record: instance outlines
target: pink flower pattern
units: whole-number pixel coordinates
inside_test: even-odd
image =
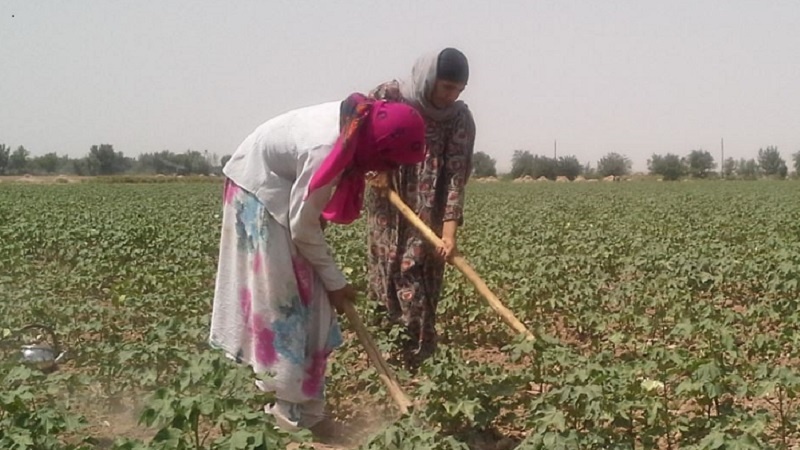
[[[300,298],[304,306],[309,306],[312,300],[313,278],[313,273],[307,262],[303,259],[299,257],[295,257],[292,262],[294,271],[298,286]]]
[[[239,295],[240,303],[240,307],[242,311],[242,315],[245,324],[249,324],[252,307],[252,294],[250,290],[246,287],[241,287]]]
[[[225,205],[231,204],[236,195],[240,188],[236,184],[229,180],[227,180],[224,190],[224,201]]]
[[[322,388],[324,378],[327,359],[329,351],[319,350],[313,354],[311,363],[306,372],[306,377],[303,383],[302,389],[304,394],[310,397],[318,395]]]
[[[253,262],[253,272],[257,274],[258,273],[260,272],[263,266],[263,258],[260,252],[257,252],[254,257]]]
[[[275,336],[274,332],[267,327],[264,322],[264,318],[260,315],[254,315],[251,327],[251,331],[255,345],[255,356],[258,363],[268,367],[274,364],[278,359],[277,353],[274,346],[274,342]]]

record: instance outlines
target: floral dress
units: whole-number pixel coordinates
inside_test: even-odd
[[[368,237],[368,269],[370,297],[384,308],[391,322],[400,324],[405,328],[407,338],[402,345],[403,357],[408,365],[414,366],[432,354],[436,347],[436,312],[443,284],[445,262],[435,253],[435,247],[392,206],[388,200],[369,189],[366,198]],[[437,235],[441,236],[444,221],[454,220],[463,225],[464,191],[471,171],[475,132],[475,126],[471,113],[466,108],[451,120],[439,122],[427,120],[427,153],[425,161],[415,166],[405,166],[396,172],[392,185],[404,201]],[[372,97],[389,100],[401,100],[397,82],[390,82],[381,85],[370,93]]]

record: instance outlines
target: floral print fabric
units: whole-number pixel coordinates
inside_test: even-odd
[[[435,249],[416,228],[406,221],[387,199],[369,190],[367,197],[368,256],[368,271],[371,297],[385,307],[390,320],[404,326],[409,338],[403,350],[406,361],[414,365],[432,354],[436,347],[436,312],[441,294],[444,275],[444,263],[435,253]],[[464,189],[471,172],[475,132],[475,125],[469,109],[465,109],[449,121],[426,121],[426,140],[427,150],[426,159],[420,164],[401,167],[393,181],[393,186],[403,200],[437,235],[441,236],[444,221],[455,220],[459,225],[463,224]],[[389,82],[377,87],[370,95],[379,99],[402,101],[397,82]]]
[[[275,393],[278,400],[299,405],[309,402],[319,403],[324,397],[325,371],[329,354],[341,343],[341,334],[336,316],[332,314],[325,289],[309,262],[297,252],[288,230],[273,218],[255,196],[227,179],[224,190],[223,219],[218,268],[209,342],[239,362],[249,365],[255,372],[270,374],[270,379],[258,386]]]

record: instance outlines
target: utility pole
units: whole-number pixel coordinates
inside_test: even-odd
[[[557,159],[557,140],[554,140],[554,159]]]
[[[721,152],[720,171],[721,177],[724,178],[724,161],[725,163],[724,154],[724,138],[721,138]]]

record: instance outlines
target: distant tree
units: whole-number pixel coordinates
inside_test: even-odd
[[[597,172],[602,177],[606,177],[611,175],[616,176],[621,176],[629,174],[631,170],[632,164],[629,158],[620,154],[612,152],[604,156],[597,164]]]
[[[529,151],[515,150],[512,159],[512,163],[511,174],[512,178],[518,178],[527,175],[532,177],[534,162],[534,156]]]
[[[63,155],[58,158],[58,167],[57,171],[60,173],[73,173],[73,160],[67,155]]]
[[[231,159],[232,155],[226,155],[221,158],[220,163],[221,167],[224,167],[230,159]]]
[[[186,169],[177,164],[175,154],[168,150],[164,150],[160,152],[140,154],[137,160],[137,170],[141,172],[161,174],[177,174]]]
[[[85,157],[73,161],[73,171],[80,176],[95,176],[101,174],[100,169],[101,165],[97,156],[91,153]]]
[[[597,178],[597,173],[596,169],[592,167],[590,162],[587,162],[585,166],[583,166],[582,171],[583,176],[588,179]]]
[[[793,160],[793,164],[795,172],[795,176],[800,175],[800,150],[792,155]],[[0,158],[2,158],[1,154]]]
[[[759,149],[758,156],[758,164],[765,176],[777,176],[781,178],[785,178],[788,172],[788,169],[785,162],[778,151],[777,147],[773,146],[769,146],[765,149]]]
[[[0,174],[5,174],[9,168],[10,152],[10,148],[4,144],[0,144]]]
[[[497,177],[496,166],[496,161],[487,154],[481,151],[474,153],[472,163],[474,176],[479,178],[486,177]]]
[[[559,174],[559,170],[562,169],[572,172],[576,170],[580,171],[581,165],[572,157],[568,157],[564,159],[562,163],[554,158],[538,155],[533,155],[528,151],[516,150],[512,158],[512,168],[510,174],[512,178],[518,178],[526,175],[535,178],[545,177],[549,179],[555,179]],[[577,169],[573,166],[577,163]]]
[[[27,170],[29,162],[29,157],[30,153],[23,146],[19,146],[9,157],[9,170],[17,173],[21,173]]]
[[[206,148],[206,150],[204,150],[204,155],[209,167],[213,167],[217,166],[218,162],[219,159],[217,153],[213,153],[209,152]]]
[[[553,180],[556,178],[557,174],[558,164],[556,159],[544,156],[534,155],[532,164],[530,176],[537,179],[543,177]]]
[[[140,154],[135,164],[137,172],[176,175],[201,174],[206,175],[210,174],[212,170],[212,164],[213,158],[209,156],[207,151],[202,152],[191,150],[179,154],[166,150],[156,153],[150,153]]]
[[[112,145],[106,144],[102,144],[100,145],[93,145],[90,149],[89,157],[93,157],[93,159],[97,161],[98,165],[97,169],[94,174],[101,175],[111,175],[113,172],[114,161],[116,156]]]
[[[759,173],[759,166],[755,159],[746,160],[742,158],[737,165],[737,174],[740,178],[747,179],[754,179],[758,177]]]
[[[573,180],[583,172],[583,167],[575,156],[565,156],[559,158],[556,165],[556,176],[564,176],[572,180]]]
[[[722,169],[724,178],[729,178],[733,176],[736,171],[737,166],[736,162],[733,158],[729,157],[724,161]]]
[[[687,158],[688,168],[689,174],[694,178],[706,178],[716,165],[713,156],[708,151],[700,150],[692,150]]]
[[[60,161],[58,156],[53,152],[34,158],[31,162],[33,166],[37,167],[44,172],[48,174],[51,174],[56,172],[59,166]]]
[[[660,175],[666,181],[672,181],[677,180],[686,174],[687,168],[684,161],[677,155],[669,153],[664,156],[655,154],[648,161],[648,167],[651,174]]]
[[[97,175],[111,175],[125,172],[131,168],[133,161],[125,157],[122,152],[116,152],[111,144],[103,144],[99,145],[93,145],[90,149],[89,157],[96,159],[98,166],[96,172]]]
[[[176,162],[185,168],[187,174],[196,174],[209,175],[211,168],[211,166],[206,157],[200,152],[191,150],[187,150],[185,153],[176,155]]]

